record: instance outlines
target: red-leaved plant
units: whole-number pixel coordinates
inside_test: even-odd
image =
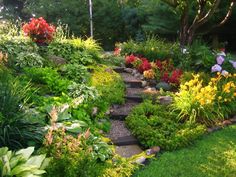
[[[39,43],[48,43],[52,41],[54,33],[55,33],[55,27],[52,25],[47,23],[45,19],[41,17],[39,18],[32,18],[30,22],[23,25],[23,30],[26,36],[29,36],[34,42]]]

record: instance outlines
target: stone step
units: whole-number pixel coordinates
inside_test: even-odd
[[[137,145],[129,145],[127,146],[116,146],[115,151],[116,153],[123,157],[128,158],[141,153],[144,151]]]
[[[143,102],[143,98],[140,96],[125,96],[125,99],[129,101],[133,101],[138,103],[142,103]]]
[[[135,80],[133,81],[124,81],[127,88],[142,88],[142,84],[143,86],[142,81]]]
[[[110,112],[110,118],[116,120],[124,120],[128,115],[133,108],[134,107],[139,104],[136,102],[129,101],[124,104],[122,105],[113,105],[111,109],[110,110],[111,114]]]
[[[119,146],[135,145],[136,145],[140,144],[139,143],[137,139],[132,135],[127,136],[119,137],[117,139],[113,139],[112,141],[114,145]]]
[[[118,73],[124,73],[125,72],[124,69],[126,68],[122,67],[114,67],[113,70]]]

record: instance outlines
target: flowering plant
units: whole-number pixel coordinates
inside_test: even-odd
[[[230,114],[235,114],[236,100],[236,75],[229,74],[225,76],[218,73],[217,77],[212,78],[208,84],[204,84],[202,78],[200,78],[200,75],[193,75],[193,79],[185,83],[180,85],[180,90],[175,96],[173,105],[174,109],[180,112],[179,117],[181,119],[186,119],[192,122],[200,122],[204,123],[208,125],[213,123],[220,118],[227,118]]]
[[[175,69],[171,61],[169,60],[162,61],[158,60],[156,60],[156,67],[154,66],[156,69],[157,74],[158,78],[158,80],[164,81],[165,82],[170,83],[174,85],[179,85],[180,80],[180,76],[181,78],[183,71],[179,69]],[[152,65],[153,67],[153,64]]]
[[[32,18],[30,22],[23,25],[23,30],[26,36],[29,36],[34,42],[39,43],[47,43],[52,41],[54,33],[55,33],[55,28],[54,26],[47,23],[46,20],[41,17],[39,18]]]

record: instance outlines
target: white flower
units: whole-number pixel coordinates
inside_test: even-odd
[[[224,70],[220,73],[224,76],[226,76],[230,73],[228,72],[225,70]]]

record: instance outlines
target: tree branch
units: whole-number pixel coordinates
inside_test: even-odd
[[[213,28],[215,28],[219,27],[225,24],[226,22],[230,17],[232,15],[233,9],[236,5],[236,1],[232,1],[229,8],[227,13],[223,20],[217,25]]]

